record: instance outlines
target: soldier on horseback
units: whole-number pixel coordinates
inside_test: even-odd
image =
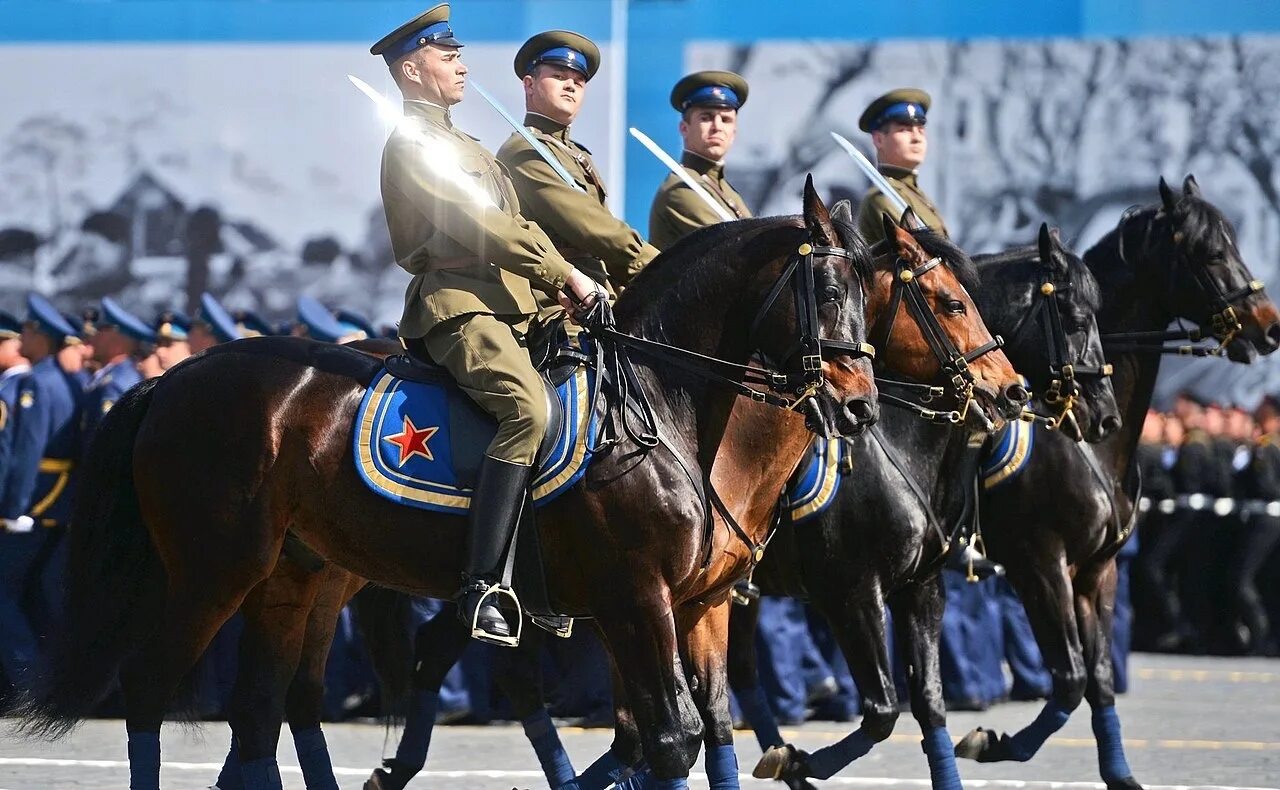
[[[532,289],[555,294],[567,309],[596,297],[597,283],[567,262],[544,232],[520,214],[520,203],[509,176],[484,147],[453,125],[449,108],[462,100],[468,70],[461,60],[461,46],[449,25],[449,4],[440,4],[391,32],[370,49],[384,58],[404,98],[404,118],[385,146],[380,177],[385,212],[396,261],[412,275],[398,334],[411,353],[442,365],[473,400],[499,422],[498,431],[487,450],[472,498],[465,570],[458,596],[460,614],[476,638],[510,645],[512,630],[489,594],[526,499],[533,464],[549,414],[544,386],[530,360],[525,335],[538,308]]]

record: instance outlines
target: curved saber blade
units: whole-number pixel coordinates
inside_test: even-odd
[[[550,165],[557,175],[571,187],[581,192],[586,192],[572,177],[549,149],[532,135],[525,126],[518,121],[487,91],[472,79],[470,85],[512,128],[518,134],[528,142],[537,154]]]
[[[833,131],[829,133],[835,141],[854,161],[872,183],[893,205],[900,218],[907,209],[908,204],[879,171],[861,152],[857,147],[839,133]]]
[[[425,164],[434,174],[458,187],[474,202],[487,208],[497,208],[496,202],[474,179],[461,168],[456,149],[446,141],[419,131],[412,126],[404,123],[405,117],[402,109],[358,77],[347,75],[352,84],[375,103],[381,119],[413,137],[423,150]]]
[[[736,219],[727,209],[718,202],[700,185],[689,175],[687,171],[658,146],[653,140],[635,127],[631,127],[629,132],[673,173],[692,189],[695,194],[712,208],[723,221],[732,221]]]

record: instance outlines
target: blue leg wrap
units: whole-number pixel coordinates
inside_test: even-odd
[[[414,693],[396,754],[395,759],[405,767],[418,771],[424,766],[439,704],[439,693],[434,691],[420,690]]]
[[[773,746],[782,746],[784,742],[778,728],[776,718],[768,704],[765,692],[762,686],[758,685],[735,696],[739,705],[763,752]]]
[[[245,790],[283,790],[282,780],[276,758],[269,757],[242,763],[241,772],[244,783]]]
[[[610,750],[606,752],[589,766],[583,773],[575,779],[557,786],[557,790],[603,790],[614,785],[620,775],[629,770],[629,766],[621,762]]]
[[[159,790],[160,784],[159,780],[161,759],[160,736],[158,732],[128,732],[128,755],[130,767],[130,790]]]
[[[1051,699],[1045,706],[1035,720],[1023,730],[1008,738],[1008,747],[1010,755],[1014,760],[1025,762],[1035,755],[1051,735],[1061,729],[1069,719],[1072,712]]]
[[[307,790],[339,790],[338,784],[334,775],[330,756],[324,734],[319,726],[310,729],[293,732],[295,749],[304,778],[304,783]]]
[[[237,741],[233,735],[228,753],[215,785],[220,790],[243,790],[243,783],[240,771],[240,761]]]
[[[828,779],[852,762],[867,754],[876,742],[860,728],[838,742],[818,750],[809,757],[810,776],[820,779]]]
[[[688,781],[684,776],[679,778],[667,779],[663,780],[661,779],[657,780],[653,786],[654,790],[688,790]]]
[[[1132,771],[1127,762],[1122,745],[1120,722],[1114,705],[1093,710],[1092,716],[1092,727],[1096,738],[1100,773],[1104,781],[1110,783],[1132,777]]]
[[[657,786],[655,777],[645,761],[641,760],[638,764],[632,767],[633,773],[617,783],[615,790],[652,790]]]
[[[935,727],[924,732],[922,746],[928,761],[933,790],[963,790],[956,763],[953,744],[946,727]]]
[[[710,790],[739,790],[738,763],[732,744],[720,745],[722,746],[707,747],[704,760]]]
[[[522,720],[524,732],[534,749],[550,787],[557,788],[574,780],[575,774],[571,761],[560,740],[550,716],[544,708],[539,710]]]

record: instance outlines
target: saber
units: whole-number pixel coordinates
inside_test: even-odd
[[[674,174],[684,182],[693,192],[713,209],[722,221],[732,221],[736,219],[728,210],[712,198],[710,194],[690,176],[686,170],[682,167],[664,151],[650,138],[635,127],[631,127],[629,132],[636,139],[667,167]]]
[[[374,102],[382,119],[413,138],[423,148],[425,165],[436,175],[460,188],[471,200],[486,208],[497,208],[496,202],[478,183],[461,168],[456,149],[446,141],[434,136],[426,134],[414,126],[406,123],[403,110],[358,77],[347,75],[352,84]]]
[[[863,155],[861,151],[848,140],[837,132],[831,131],[830,135],[841,148],[849,155],[877,189],[889,200],[900,218],[909,206],[899,193],[891,186],[887,180],[869,160]]]
[[[486,90],[473,80],[470,84],[483,99],[526,141],[543,160],[547,162],[566,184],[578,191],[585,192],[584,188],[577,183],[549,149],[532,135],[524,125],[520,123]]]

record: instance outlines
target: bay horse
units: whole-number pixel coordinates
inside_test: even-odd
[[[73,520],[66,619],[46,674],[20,712],[28,732],[58,736],[92,711],[118,676],[124,696],[133,787],[159,787],[159,729],[175,689],[220,627],[276,568],[287,531],[323,558],[371,581],[415,595],[450,597],[461,567],[466,519],[396,506],[366,488],[355,471],[351,435],[354,413],[382,360],[355,350],[298,338],[252,338],[214,347],[133,390],[112,409],[89,451]],[[784,482],[809,445],[808,419],[788,409],[768,409],[730,420],[740,389],[714,383],[682,366],[654,363],[636,354],[637,373],[662,441],[648,450],[627,437],[594,460],[582,482],[539,512],[551,597],[565,613],[594,616],[626,689],[644,753],[661,789],[682,788],[702,737],[702,721],[680,660],[680,641],[702,625],[706,602],[724,598],[766,536]],[[838,435],[858,433],[878,416],[870,361],[855,351],[865,346],[863,278],[872,263],[864,245],[838,236],[826,208],[808,183],[801,217],[741,221],[701,231],[637,277],[616,309],[617,331],[743,369],[756,351],[781,366],[777,379],[816,402],[821,427]],[[992,355],[974,365],[978,396],[993,403],[1008,384]],[[280,786],[274,756],[241,764],[245,776],[264,786]],[[796,298],[778,299],[788,280]]]
[[[1209,339],[1232,361],[1245,363],[1280,346],[1280,313],[1250,273],[1237,248],[1234,229],[1221,211],[1202,196],[1194,178],[1188,175],[1179,195],[1161,179],[1159,204],[1129,211],[1083,258],[1103,289],[1098,322],[1114,370],[1113,381],[1124,427],[1096,445],[1079,445],[1060,435],[1040,432],[1031,463],[1019,478],[982,496],[984,533],[991,556],[1005,564],[1009,578],[1023,602],[1053,682],[1052,696],[1034,722],[1012,736],[977,727],[956,745],[956,755],[984,762],[1030,759],[1053,733],[1061,728],[1083,699],[1089,702],[1101,776],[1110,790],[1140,789],[1124,756],[1113,685],[1110,643],[1116,587],[1115,555],[1131,534],[1140,488],[1134,453],[1156,384],[1161,353],[1180,353],[1169,341]],[[1167,329],[1176,318],[1194,323],[1199,329],[1186,332]]]
[[[934,789],[951,790],[961,787],[942,696],[939,651],[945,596],[941,584],[942,557],[956,526],[972,521],[977,469],[975,444],[987,438],[964,428],[922,420],[915,411],[886,407],[878,424],[868,433],[845,441],[852,461],[831,506],[808,521],[783,528],[754,577],[767,594],[804,597],[830,624],[862,697],[863,716],[857,729],[846,738],[811,754],[784,743],[758,682],[755,643],[759,603],[734,608],[730,629],[730,683],[764,753],[754,772],[757,777],[780,779],[793,788],[810,788],[809,778],[828,779],[892,733],[900,710],[889,646],[894,639],[905,660],[911,714],[919,724]],[[1046,225],[1041,227],[1036,244],[972,259],[970,291],[988,328],[1005,338],[1004,352],[1036,393],[1032,407],[1048,414],[1041,422],[1099,439],[1119,427],[1118,410],[1105,370],[1095,314],[1100,300],[1098,285],[1085,265]],[[933,255],[949,248],[949,241],[919,230],[915,237]],[[1044,393],[1061,393],[1061,398],[1045,404]],[[837,204],[832,213],[839,223],[844,207]]]
[[[434,710],[430,699],[466,644],[465,634],[447,610],[422,628],[417,637],[417,655],[411,665],[408,655],[387,659],[388,644],[395,644],[399,625],[383,617],[381,633],[369,634],[369,642],[384,678],[390,673],[402,681],[389,684],[394,688],[407,684],[407,668],[417,666],[411,681],[418,691],[397,757],[387,761],[387,771],[377,773],[367,787],[403,787],[424,763]],[[238,787],[237,762],[275,754],[280,712],[271,721],[272,706],[254,706],[252,689],[278,682],[291,665],[281,661],[282,669],[272,669],[278,652],[258,649],[243,648],[235,698],[232,716],[235,741],[217,785],[225,790]],[[972,353],[991,346],[990,336],[977,321],[975,309],[953,310],[949,304],[968,297],[946,265],[924,281],[925,293],[939,306],[934,328],[973,360],[974,370],[991,365],[999,378],[1004,413],[1017,414],[1025,400],[1010,368],[997,353],[986,359]],[[553,788],[574,780],[574,774],[545,712],[536,667],[536,645],[532,640],[517,651],[534,654],[531,659],[507,661],[497,679],[512,698]],[[319,729],[319,688],[322,678],[314,660],[304,663],[288,692],[285,711],[298,744],[299,757],[310,788],[334,786]],[[893,346],[882,353],[886,363],[904,373],[934,377],[955,359],[939,360],[906,308]],[[870,294],[868,308],[885,312],[894,257],[877,261],[876,294]],[[895,233],[901,245],[897,258],[921,264],[929,258],[908,235]],[[304,604],[309,590],[343,584],[314,575],[311,585],[300,584],[296,598],[301,619],[306,619]],[[247,627],[268,637],[267,619],[246,611]],[[303,655],[326,655],[331,629],[319,645],[307,640]],[[857,248],[860,243],[850,225],[840,231],[841,242]],[[304,702],[296,696],[300,689],[310,689],[314,702]],[[282,573],[283,579],[268,581],[284,585],[294,583],[292,573]],[[980,415],[989,403],[974,408],[973,419],[987,422]],[[326,609],[319,618],[333,620],[337,609]],[[306,666],[313,670],[310,679],[300,677]],[[606,769],[598,764],[593,776],[602,776]],[[579,786],[588,787],[594,779],[587,776]],[[626,759],[628,766],[640,759],[634,754]],[[252,716],[259,722],[238,726]],[[736,763],[731,770],[736,783]],[[715,651],[723,654],[723,643]]]

